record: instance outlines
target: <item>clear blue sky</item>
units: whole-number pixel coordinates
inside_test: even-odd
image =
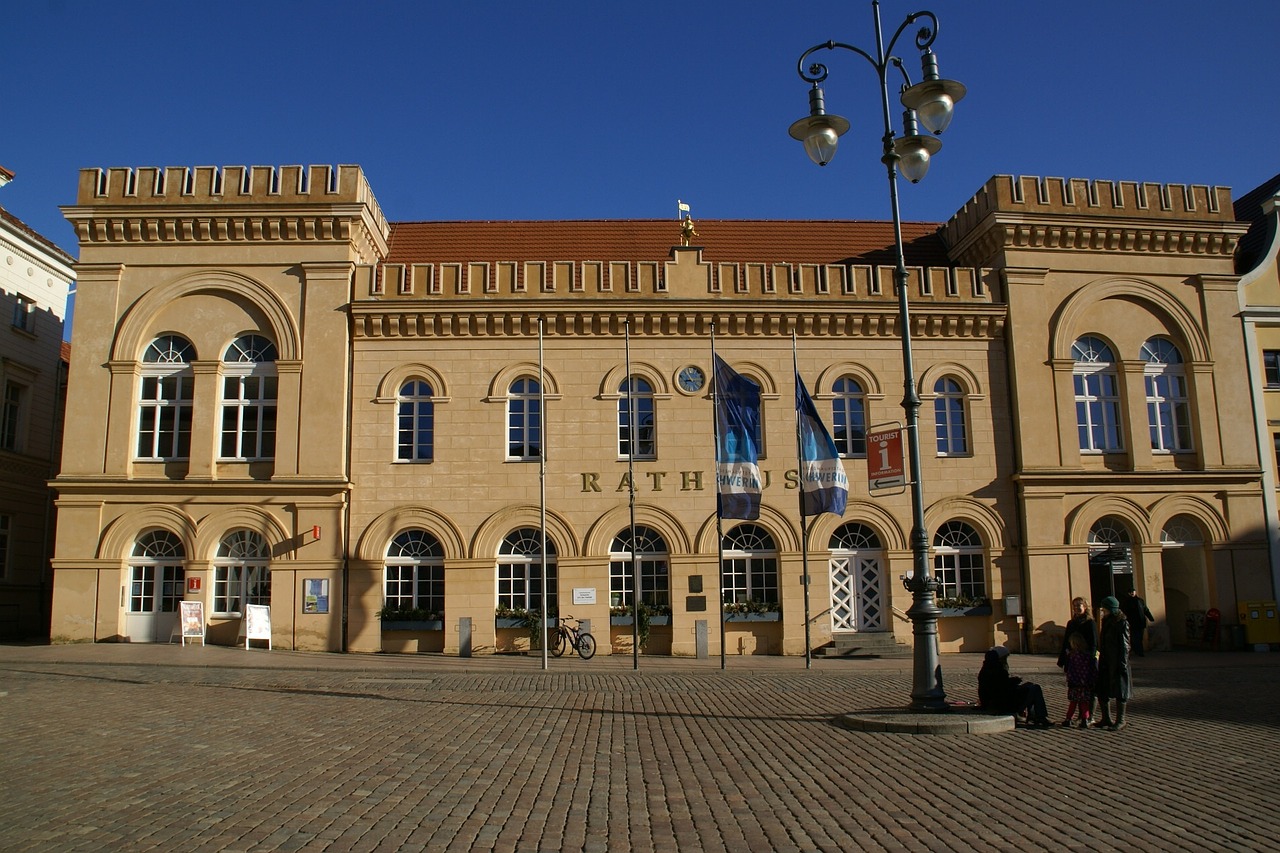
[[[387,215],[393,220],[674,218],[677,198],[691,202],[695,218],[888,219],[878,96],[870,65],[850,53],[829,53],[828,109],[855,122],[834,162],[820,170],[787,135],[787,125],[807,112],[806,87],[795,71],[802,50],[829,39],[874,47],[870,4],[860,0],[822,4],[741,0],[492,2],[90,2],[86,0],[27,0],[11,10],[1,52],[0,163],[18,175],[0,194],[1,204],[74,255],[75,239],[56,206],[73,203],[80,167],[354,163],[363,166]],[[942,23],[936,49],[944,73],[970,88],[924,183],[902,188],[904,219],[945,221],[994,173],[1227,185],[1240,195],[1280,171],[1273,66],[1280,15],[1278,1],[944,0],[930,5]],[[881,9],[890,33],[917,4],[886,0]],[[918,78],[914,47],[905,37],[898,50]]]

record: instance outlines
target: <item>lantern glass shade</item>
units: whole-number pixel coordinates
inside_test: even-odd
[[[834,157],[838,144],[838,138],[849,129],[850,123],[841,116],[824,114],[806,116],[792,124],[789,131],[790,135],[803,143],[806,152],[812,161],[821,166],[825,166]]]

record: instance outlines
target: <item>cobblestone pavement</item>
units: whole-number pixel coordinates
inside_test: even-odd
[[[629,658],[553,659],[545,672],[540,657],[351,656],[243,649],[102,644],[78,646],[0,646],[0,850],[207,850],[790,851],[813,850],[1276,850],[1280,845],[1278,654],[1158,654],[1136,661],[1132,723],[1125,731],[1021,730],[993,735],[932,736],[849,732],[831,723],[841,713],[906,704],[912,661],[818,661],[808,670],[801,659],[731,657],[723,672],[717,660]],[[1044,685],[1054,715],[1065,712],[1065,690],[1051,658],[1013,656],[1013,670]],[[978,655],[943,656],[949,699],[973,701]]]

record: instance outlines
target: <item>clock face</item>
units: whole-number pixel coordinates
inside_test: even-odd
[[[702,389],[705,382],[705,376],[703,372],[700,368],[691,365],[684,368],[679,372],[678,379],[681,389],[689,393],[694,393]]]

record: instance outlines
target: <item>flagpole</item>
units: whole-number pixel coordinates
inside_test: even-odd
[[[624,321],[625,345],[625,361],[628,421],[628,477],[632,603],[633,651],[633,669],[638,670],[639,662],[639,626],[641,604],[636,534],[634,463],[636,430],[629,343],[630,317]]]
[[[716,567],[720,647],[721,669],[726,669],[726,652],[725,647],[726,637],[723,595],[723,522],[720,507],[721,502],[719,488],[717,487],[716,521],[718,561]],[[717,455],[719,451],[720,443],[718,424],[718,412],[720,391],[715,348],[715,323],[713,319],[710,328],[712,373],[713,377],[712,385],[713,447],[713,471],[719,472]]]
[[[805,663],[807,670],[812,667],[811,618],[809,560],[809,531],[805,509],[805,495],[802,478],[798,489],[798,503],[800,515],[802,554],[802,580],[804,604]],[[797,405],[796,410],[796,443],[798,470],[802,477],[804,470],[801,430],[801,412]],[[796,335],[793,329],[792,335],[793,353],[793,371],[796,397],[799,398],[799,377]]]
[[[548,616],[546,512],[546,448],[547,440],[545,401],[545,387],[543,341],[544,317],[538,316],[538,358],[539,412],[538,416],[539,432],[539,467],[541,559],[541,594],[540,611],[541,623],[539,627],[542,652],[542,669],[549,669],[547,632],[546,628]]]

